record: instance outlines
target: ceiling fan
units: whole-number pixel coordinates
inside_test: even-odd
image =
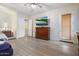
[[[27,6],[28,5],[32,7],[33,8],[37,7],[42,8],[43,6],[39,3],[25,3],[24,6]]]

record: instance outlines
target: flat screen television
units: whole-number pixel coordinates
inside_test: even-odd
[[[36,19],[36,25],[39,26],[48,25],[48,18],[44,17]]]

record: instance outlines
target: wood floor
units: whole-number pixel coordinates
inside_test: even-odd
[[[14,54],[12,55],[17,56],[78,56],[79,55],[79,51],[78,46],[71,43],[60,42],[52,41],[48,40],[48,41],[37,39],[29,37],[26,37],[22,38],[13,40],[9,40],[9,41],[11,44],[14,50]]]

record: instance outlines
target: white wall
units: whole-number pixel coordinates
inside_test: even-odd
[[[35,27],[35,19],[42,16],[47,16],[51,19],[49,20],[50,22],[50,40],[60,40],[61,38],[61,15],[65,14],[70,13],[72,14],[71,21],[71,27],[72,25],[71,29],[72,39],[73,37],[75,33],[75,32],[79,31],[79,7],[77,6],[68,6],[70,7],[66,7],[58,9],[57,9],[50,11],[49,11],[45,13],[39,14],[31,17],[32,20],[33,18],[33,21],[34,25],[33,23],[34,26]],[[34,31],[33,33],[35,37],[35,29],[35,28],[34,27],[33,32]]]
[[[17,16],[16,12],[12,10],[1,5],[0,6],[0,27],[2,28],[3,27],[3,23],[6,22],[7,22],[9,27],[14,33],[15,36],[16,34],[16,24]]]
[[[25,35],[25,21],[24,20],[26,15],[21,13],[17,13],[18,17],[17,15],[17,21],[16,25],[17,23],[16,34],[16,38],[24,37]]]
[[[3,12],[3,11],[0,10],[0,30],[4,27],[4,23],[8,23],[9,26],[7,27],[11,28],[11,27],[10,23],[11,25],[10,21],[11,23],[10,18],[9,16],[11,15],[7,15],[9,14]],[[6,19],[7,19],[7,20],[6,21]]]
[[[17,10],[13,10],[10,8],[8,8],[4,6],[0,5],[0,28],[4,27],[3,26],[3,23],[7,22],[10,29],[11,30],[13,31],[14,35],[16,38],[23,37],[24,37],[25,33],[25,23],[24,19],[26,15],[22,13],[15,11]]]

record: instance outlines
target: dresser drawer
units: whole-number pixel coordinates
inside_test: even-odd
[[[43,27],[39,28],[40,27],[36,28],[36,38],[48,40],[49,38],[49,28],[47,27]]]

